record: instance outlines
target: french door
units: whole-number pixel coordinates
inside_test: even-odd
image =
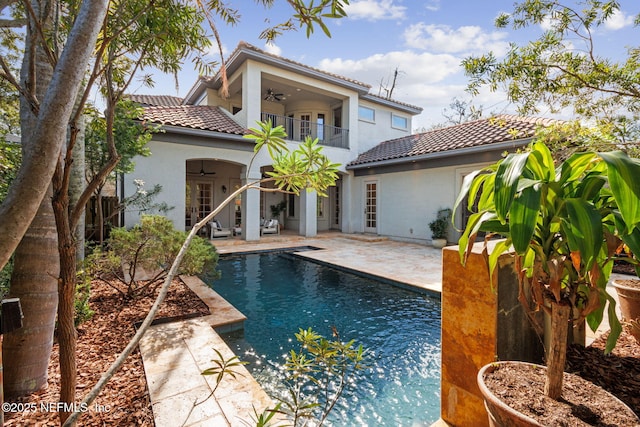
[[[213,208],[213,190],[214,186],[212,181],[198,180],[188,180],[186,184],[185,211],[185,225],[186,229],[190,229],[195,223],[203,218],[211,212]]]
[[[364,233],[377,233],[378,196],[378,181],[366,181],[364,189]]]

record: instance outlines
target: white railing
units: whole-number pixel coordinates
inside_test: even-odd
[[[290,117],[263,112],[260,119],[264,121],[271,120],[273,126],[282,125],[287,133],[287,139],[294,141],[303,141],[308,136],[318,139],[321,145],[349,149],[349,130],[347,129],[328,125],[321,123],[297,119]]]

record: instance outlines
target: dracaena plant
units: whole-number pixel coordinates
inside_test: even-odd
[[[492,237],[502,237],[491,252],[484,251],[492,279],[500,255],[513,253],[520,287],[520,299],[526,310],[546,309],[551,315],[551,342],[547,354],[547,376],[544,394],[558,400],[562,391],[563,370],[566,358],[566,339],[571,319],[585,320],[594,332],[601,322],[608,301],[608,313],[611,330],[605,351],[611,351],[621,331],[621,325],[615,314],[615,302],[605,289],[616,257],[625,243],[637,255],[640,250],[640,163],[620,151],[575,153],[557,166],[550,151],[541,137],[533,142],[525,152],[510,154],[495,164],[466,176],[456,204],[457,209],[467,200],[469,211],[477,200],[477,210],[470,216],[459,243],[461,262],[465,262],[479,232],[486,232],[485,246]]]

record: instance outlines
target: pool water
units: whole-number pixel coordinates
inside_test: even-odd
[[[354,340],[370,351],[366,370],[359,372],[355,387],[348,388],[330,415],[328,426],[429,426],[440,417],[440,301],[427,295],[358,276],[284,254],[267,253],[221,258],[219,265],[223,277],[210,285],[248,318],[243,333],[235,333],[224,337],[230,347],[242,360],[250,362],[247,367],[270,395],[277,394],[284,358],[290,349],[298,349],[294,334],[301,328],[310,328],[331,340],[331,326],[336,326],[342,341]]]

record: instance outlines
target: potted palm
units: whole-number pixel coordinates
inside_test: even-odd
[[[284,222],[280,221],[280,217],[281,213],[285,211],[287,207],[287,203],[286,200],[283,200],[278,203],[274,205],[270,205],[271,214],[271,218],[279,221],[280,223],[280,228],[284,230]]]
[[[436,219],[428,224],[431,231],[432,241],[432,246],[440,249],[447,245],[447,240],[449,223],[451,216],[451,209],[447,208],[445,209],[441,209],[438,211]]]
[[[523,371],[515,377],[527,378],[544,370],[544,385],[538,388],[528,384],[526,392],[539,394],[525,399],[549,402],[568,399],[563,393],[563,381],[569,377],[563,373],[566,358],[567,338],[571,321],[585,320],[594,332],[603,318],[603,311],[607,305],[611,330],[606,347],[608,352],[612,350],[622,329],[615,313],[615,302],[605,289],[616,255],[624,243],[635,253],[640,253],[640,164],[620,151],[603,153],[588,152],[576,153],[556,167],[551,153],[542,140],[535,140],[526,152],[510,154],[495,164],[466,176],[454,210],[467,200],[467,209],[472,210],[473,203],[477,200],[477,211],[471,214],[459,242],[460,261],[465,262],[479,232],[485,232],[485,250],[491,237],[502,237],[491,252],[484,251],[492,279],[500,256],[508,252],[514,256],[522,301],[528,314],[543,308],[550,316],[550,340],[546,355],[546,368],[538,365],[522,364]],[[484,366],[478,376],[479,387],[483,393],[491,424],[500,425],[506,414],[494,412],[498,408],[507,408],[503,402],[493,400],[496,392],[486,386],[487,377],[507,368],[500,362]],[[532,414],[517,414],[520,420],[515,425],[540,425],[535,422],[528,424],[522,420],[531,421]],[[623,405],[630,414],[633,423],[638,421],[632,411]]]

